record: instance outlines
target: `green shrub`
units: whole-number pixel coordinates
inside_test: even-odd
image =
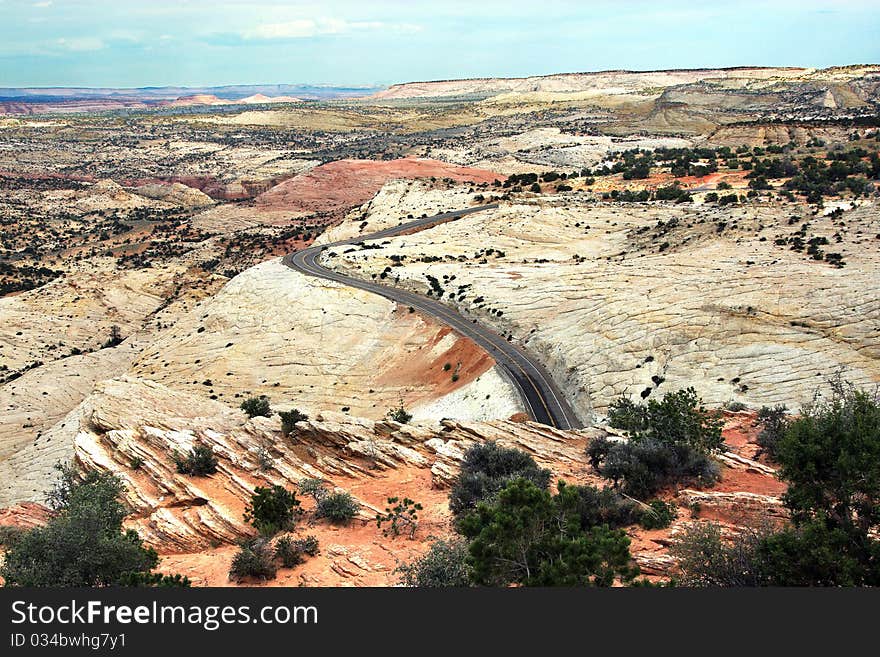
[[[780,478],[788,484],[783,498],[791,519],[791,525],[774,532],[756,532],[731,542],[723,541],[718,527],[698,528],[684,535],[674,550],[681,562],[684,582],[694,585],[740,586],[746,585],[802,586],[880,586],[880,542],[874,533],[880,520],[880,397],[857,389],[837,376],[831,383],[831,395],[826,399],[818,398],[804,408],[800,417],[790,421],[775,445]],[[769,417],[780,417],[777,406]]]
[[[434,588],[467,587],[470,583],[466,561],[468,556],[468,543],[460,539],[453,539],[448,541],[440,540],[432,542],[431,546],[425,554],[410,563],[399,566],[395,571],[400,576],[399,583],[408,587]]]
[[[407,411],[401,402],[399,406],[388,411],[387,417],[401,424],[408,424],[413,418],[412,414]]]
[[[676,444],[685,444],[705,453],[719,450],[723,444],[721,433],[723,422],[720,413],[707,411],[703,406],[694,389],[690,388],[665,394],[661,401],[650,400],[645,404],[637,404],[623,396],[609,405],[608,419],[610,426],[628,431],[632,439],[652,438],[663,443]]]
[[[294,541],[294,548],[309,556],[316,556],[319,552],[319,544],[318,539],[314,536],[311,535]]]
[[[72,463],[66,463],[58,462],[53,467],[59,473],[46,495],[47,506],[56,511],[61,511],[65,509],[75,488],[82,483],[82,478],[80,474]]]
[[[195,445],[185,457],[175,453],[173,457],[176,467],[178,473],[195,476],[206,476],[215,473],[217,469],[218,461],[213,452],[212,447],[205,445]]]
[[[577,493],[578,497],[576,510],[580,518],[581,529],[587,530],[592,527],[604,525],[614,528],[636,524],[642,516],[638,507],[633,501],[626,498],[614,489],[607,487],[601,489],[591,486],[569,486],[568,489]]]
[[[243,543],[231,562],[229,577],[231,581],[240,582],[250,578],[265,581],[276,577],[276,567],[273,561],[273,555],[270,550],[268,540],[260,538]]]
[[[277,540],[275,544],[275,550],[274,554],[276,559],[280,560],[283,567],[288,568],[294,567],[305,561],[302,551],[296,548],[293,540],[286,536]]]
[[[762,428],[756,440],[759,447],[759,453],[765,453],[775,460],[777,456],[777,448],[789,425],[789,419],[786,413],[787,409],[785,405],[778,405],[773,407],[763,406],[758,410],[755,426]]]
[[[110,333],[108,339],[103,343],[102,348],[111,348],[116,346],[122,343],[124,339],[121,334],[121,328],[117,325],[112,325],[110,329]]]
[[[644,428],[647,423],[647,409],[644,405],[636,403],[628,397],[620,397],[610,403],[607,414],[608,424],[613,427],[633,433]]]
[[[880,586],[880,540],[862,535],[845,527],[832,525],[816,520],[800,521],[793,526],[765,537],[761,544],[760,556],[764,583],[771,586],[826,586],[831,587]]]
[[[331,522],[337,524],[346,524],[356,517],[360,510],[360,505],[349,492],[338,492],[336,493],[329,493],[321,497],[317,504],[316,513],[316,518],[326,518]]]
[[[709,456],[722,448],[722,419],[719,413],[706,411],[692,387],[681,391],[667,393],[661,401],[651,400],[644,404],[638,404],[627,398],[616,399],[609,407],[608,418],[610,426],[628,431],[630,437],[628,441],[613,441],[602,437],[592,440],[586,451],[591,464],[603,477],[610,479],[627,494],[640,498],[651,496],[664,487],[679,483],[703,485],[716,481],[719,475],[719,468]]]
[[[766,583],[761,553],[762,533],[752,530],[747,530],[733,540],[723,540],[721,526],[713,522],[699,522],[688,524],[671,545],[670,552],[677,560],[679,570],[678,581],[685,587],[735,587],[758,586]]]
[[[626,494],[640,499],[644,499],[671,485],[680,484],[703,486],[716,482],[720,475],[720,468],[710,457],[687,445],[663,443],[654,439],[632,439],[626,442],[614,442],[602,437],[592,440],[586,452],[600,475],[610,480]]]
[[[465,512],[476,507],[478,502],[490,499],[507,485],[510,481],[521,478],[529,479],[540,488],[545,489],[549,486],[551,472],[548,470],[539,468],[532,457],[519,450],[502,447],[493,442],[475,445],[466,452],[459,474],[450,491],[450,509],[454,515],[459,516]]]
[[[291,529],[299,512],[300,503],[294,493],[278,485],[274,485],[270,487],[256,487],[249,503],[245,508],[244,517],[245,521],[251,523],[262,535],[271,535],[283,530]]]
[[[304,478],[298,482],[298,489],[301,494],[309,496],[313,498],[316,504],[324,497],[329,494],[324,481],[317,478]]]
[[[279,412],[282,428],[282,433],[285,437],[291,435],[295,430],[296,423],[307,420],[308,419],[308,415],[296,409],[291,409],[293,410]]]
[[[801,416],[791,422],[776,449],[780,477],[789,485],[783,497],[794,526],[769,538],[765,546],[772,583],[781,585],[880,586],[880,542],[874,533],[880,523],[880,396],[858,389],[836,376],[831,382],[831,395],[826,399],[818,398],[802,410]]]
[[[269,399],[265,395],[249,397],[241,403],[240,408],[251,418],[259,416],[265,417],[269,417],[274,413],[271,409]]]
[[[381,529],[383,524],[388,524],[383,531],[383,536],[398,536],[403,531],[408,529],[412,539],[418,527],[418,512],[424,509],[422,505],[409,498],[388,497],[385,513],[376,514],[377,527]]]
[[[510,482],[489,502],[484,501],[460,520],[459,527],[463,536],[470,540],[468,562],[474,582],[479,585],[506,586],[513,584],[528,586],[611,586],[615,581],[630,581],[639,572],[631,564],[628,538],[622,530],[599,526],[583,531],[577,509],[579,502],[578,492],[560,482],[559,491],[555,496],[526,479],[521,478]]]
[[[134,572],[127,573],[120,579],[119,584],[123,586],[136,587],[167,588],[187,588],[191,587],[191,582],[188,577],[182,576],[180,574],[166,575],[159,573],[153,573]]]
[[[17,526],[0,526],[0,546],[4,546],[8,547],[14,544],[14,542],[23,536],[28,530]]]
[[[818,399],[803,409],[801,416],[790,424],[777,447],[780,477],[789,483],[784,498],[796,521],[816,519],[844,528],[866,533],[880,521],[880,399],[877,395],[856,389],[847,382],[832,382],[831,397],[824,401]]]
[[[674,504],[665,502],[656,498],[647,505],[651,508],[643,510],[639,523],[646,530],[662,529],[668,527],[678,516],[677,508]]]
[[[319,552],[319,544],[317,538],[313,536],[308,536],[301,539],[294,539],[286,536],[276,540],[274,553],[275,559],[280,560],[283,567],[290,568],[305,562],[305,556],[316,556]]]
[[[154,550],[144,546],[135,530],[123,530],[122,523],[127,512],[120,501],[124,488],[121,481],[114,474],[91,472],[82,477],[74,476],[72,468],[61,466],[61,480],[53,491],[63,490],[62,494],[53,498],[58,513],[45,526],[25,531],[14,537],[7,549],[0,573],[7,586],[42,587],[46,586],[85,587],[124,585],[140,579],[147,581],[155,579],[150,571],[158,564],[158,556]]]

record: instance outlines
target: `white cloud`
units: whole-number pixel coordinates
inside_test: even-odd
[[[57,39],[56,44],[62,48],[74,52],[84,52],[100,50],[104,48],[105,44],[101,39],[93,37],[78,37],[74,38],[61,38]]]
[[[338,35],[361,31],[381,31],[399,33],[411,33],[421,31],[421,26],[410,24],[387,23],[379,21],[349,21],[331,18],[322,17],[314,19],[300,19],[283,22],[262,24],[242,32],[241,36],[246,39],[263,40],[296,39],[327,35]]]
[[[51,7],[53,3],[52,0],[45,0],[47,1],[36,2],[31,5],[35,8],[46,8]]]

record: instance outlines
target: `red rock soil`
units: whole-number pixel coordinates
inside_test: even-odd
[[[738,527],[760,525],[764,522],[775,523],[780,521],[777,509],[771,509],[770,513],[762,513],[760,497],[755,507],[747,508],[720,498],[717,504],[701,504],[696,507],[687,506],[677,495],[679,491],[668,491],[660,497],[677,505],[678,519],[668,528],[656,530],[644,530],[637,526],[628,531],[632,541],[630,550],[639,562],[641,556],[647,560],[641,563],[643,573],[650,579],[656,581],[666,579],[669,573],[663,568],[655,570],[651,562],[658,557],[663,560],[674,537],[688,522],[718,522],[726,529],[736,532]],[[773,475],[751,467],[735,468],[722,465],[720,480],[714,485],[703,490],[708,493],[747,493],[777,499],[786,491],[786,485]],[[728,451],[771,468],[773,464],[764,457],[758,457],[757,435],[760,430],[754,426],[756,414],[751,412],[739,412],[735,413],[724,411],[725,423],[722,435]]]
[[[385,537],[373,519],[375,513],[367,509],[347,526],[336,526],[323,521],[310,520],[313,504],[309,498],[302,501],[306,516],[290,535],[295,538],[313,535],[319,540],[320,553],[295,568],[280,568],[275,579],[264,582],[253,581],[243,583],[249,586],[384,586],[396,584],[397,576],[393,571],[400,564],[411,560],[426,550],[432,537],[448,537],[452,533],[449,524],[448,491],[431,488],[430,469],[408,468],[385,472],[372,479],[337,479],[334,483],[378,510],[384,510],[389,496],[409,497],[424,505],[415,539],[406,534],[396,537]],[[233,546],[223,546],[205,553],[168,555],[162,557],[160,569],[167,572],[178,572],[189,576],[195,585],[214,586],[233,586],[228,577],[229,566],[237,548]]]
[[[396,567],[425,552],[432,538],[447,538],[453,535],[448,507],[448,490],[433,488],[430,469],[409,467],[384,471],[369,479],[337,480],[335,484],[376,508],[383,508],[388,495],[408,496],[423,504],[422,520],[414,540],[407,536],[385,538],[372,520],[358,519],[346,527],[336,527],[323,522],[303,521],[293,534],[298,537],[313,535],[319,539],[321,554],[292,569],[279,569],[277,578],[264,583],[248,582],[249,586],[388,586],[397,583]],[[704,504],[696,514],[677,498],[674,490],[661,496],[678,505],[679,518],[669,529],[645,530],[637,526],[630,528],[631,550],[648,578],[654,580],[664,579],[651,566],[652,558],[667,556],[672,534],[685,523],[697,521],[717,521],[728,527],[736,525],[736,512]],[[236,550],[235,546],[224,546],[206,553],[163,556],[161,567],[164,571],[185,573],[198,585],[229,586],[228,573],[229,564]],[[745,492],[776,497],[784,493],[785,485],[770,475],[723,466],[721,480],[706,492]],[[723,434],[726,444],[733,453],[750,458],[755,456],[757,430],[753,427],[754,413],[727,413]],[[582,471],[554,469],[554,474],[567,482],[602,486],[605,482],[588,471],[585,463]],[[304,502],[304,509],[311,510],[311,502]],[[552,468],[554,464],[540,463]]]
[[[430,467],[410,466],[378,471],[375,477],[352,479],[341,477],[332,482],[338,487],[349,491],[372,508],[365,508],[359,517],[345,527],[311,519],[313,505],[310,499],[303,499],[304,518],[290,534],[294,537],[316,536],[320,545],[320,554],[293,568],[280,568],[276,579],[265,582],[243,582],[247,586],[385,586],[397,584],[396,567],[425,552],[433,538],[449,537],[453,534],[448,506],[448,490],[433,487]],[[660,580],[669,575],[668,550],[673,535],[687,523],[697,521],[717,521],[735,530],[738,520],[737,509],[705,503],[695,510],[684,504],[675,491],[669,491],[661,496],[677,505],[679,516],[670,528],[648,531],[635,526],[628,530],[633,556],[649,579]],[[159,570],[187,575],[196,586],[233,586],[227,575],[237,546],[223,545],[200,553],[162,554]],[[393,538],[384,536],[373,520],[375,509],[384,509],[388,496],[410,497],[424,505],[415,539],[406,535]],[[703,492],[712,493],[753,493],[777,498],[786,487],[773,476],[751,468],[737,469],[724,466],[719,483]],[[730,452],[752,459],[756,453],[754,413],[726,413],[726,423],[723,434]],[[31,527],[44,523],[51,514],[39,504],[26,503],[0,510],[0,525]],[[603,481],[590,472],[585,462],[583,469],[554,468],[555,476],[571,483],[603,485]],[[245,500],[234,498],[222,485],[209,492],[224,504],[244,511]],[[539,463],[553,468],[553,463]]]
[[[456,166],[438,160],[406,158],[386,161],[345,159],[324,164],[278,184],[256,198],[257,208],[275,208],[293,211],[318,211],[331,212],[345,210],[363,204],[374,196],[387,181],[403,178],[449,178],[458,182],[490,183],[502,176],[487,170]]]
[[[396,367],[390,368],[378,379],[377,384],[381,386],[402,386],[416,390],[431,389],[431,398],[439,398],[473,381],[495,365],[494,359],[472,341],[458,335],[449,327],[439,326],[426,344],[420,345],[416,351],[407,350],[403,359],[399,357],[400,351],[397,347],[389,348],[388,356],[391,361],[400,360]],[[455,340],[451,346],[436,356],[433,348],[450,334]],[[429,317],[424,319],[429,330],[434,330],[435,322]],[[395,312],[409,315],[406,307],[398,305]],[[408,402],[421,401],[418,396],[404,398]],[[447,372],[443,368],[447,363],[451,366]],[[458,375],[457,381],[451,381],[454,374]],[[414,313],[420,317],[421,313]]]
[[[595,183],[589,187],[583,186],[583,189],[599,192],[609,191],[615,189],[625,189],[636,190],[647,189],[651,190],[661,187],[665,187],[677,182],[684,189],[692,189],[707,186],[709,190],[715,190],[719,182],[726,182],[736,189],[747,187],[745,176],[750,172],[746,171],[723,171],[701,176],[693,176],[675,177],[667,172],[653,174],[646,179],[624,180],[621,174],[597,177]],[[578,185],[578,179],[568,179],[568,184]]]

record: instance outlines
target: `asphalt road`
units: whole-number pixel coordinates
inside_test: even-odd
[[[314,246],[289,254],[282,259],[283,264],[304,274],[334,281],[383,296],[404,306],[409,306],[435,318],[476,343],[486,350],[505,371],[524,401],[533,420],[562,429],[578,428],[582,426],[559,390],[541,364],[523,350],[489,328],[463,316],[442,302],[396,287],[351,277],[323,267],[318,261],[322,252],[328,249],[388,237],[451,220],[476,212],[497,208],[497,203],[425,217],[371,234],[320,246]]]

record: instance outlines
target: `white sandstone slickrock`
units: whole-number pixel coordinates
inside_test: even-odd
[[[449,405],[432,410],[431,402],[454,391],[458,393],[455,417],[466,419],[508,417],[521,411],[521,403],[509,384],[492,372],[494,364],[489,356],[448,329],[379,296],[328,281],[308,277],[282,265],[279,258],[251,268],[231,280],[220,292],[199,304],[148,345],[133,365],[131,375],[154,380],[177,390],[196,391],[236,405],[246,396],[266,394],[278,409],[294,407],[310,413],[347,407],[354,416],[381,417],[403,398],[408,407],[418,408],[419,417],[443,417]],[[442,368],[447,363],[463,368],[457,383]]]
[[[529,452],[541,466],[552,466],[556,474],[576,480],[587,470],[584,448],[589,437],[603,433],[598,428],[566,433],[539,424],[502,421],[476,423],[447,420],[403,425],[390,420],[369,420],[326,411],[298,424],[292,436],[282,437],[278,418],[247,418],[244,413],[218,402],[131,376],[106,381],[55,429],[75,444],[75,462],[85,470],[112,471],[121,477],[126,487],[125,502],[133,510],[126,522],[163,553],[192,552],[235,541],[254,532],[243,520],[244,505],[256,485],[280,484],[292,488],[303,478],[316,477],[329,482],[381,479],[401,470],[430,470],[432,486],[444,489],[453,480],[464,452],[475,443],[491,440]],[[218,472],[206,478],[177,474],[173,455],[186,453],[195,443],[210,446],[219,460]],[[368,520],[380,509],[364,501],[361,515]]]
[[[775,236],[792,232],[788,219],[792,209],[771,205],[731,209],[633,204],[597,205],[582,198],[561,194],[474,214],[414,234],[381,240],[377,247],[324,256],[324,264],[365,279],[391,265],[398,284],[425,293],[430,289],[428,275],[440,281],[446,303],[510,336],[543,361],[583,420],[591,420],[619,395],[661,395],[665,392],[692,385],[710,406],[736,400],[752,404],[786,404],[796,411],[839,366],[855,385],[880,383],[880,300],[874,292],[880,276],[880,255],[875,241],[858,237],[880,233],[880,214],[868,203],[845,214],[848,231],[837,246],[848,264],[840,270],[774,243]],[[810,234],[831,237],[841,229],[828,217],[811,217]]]

